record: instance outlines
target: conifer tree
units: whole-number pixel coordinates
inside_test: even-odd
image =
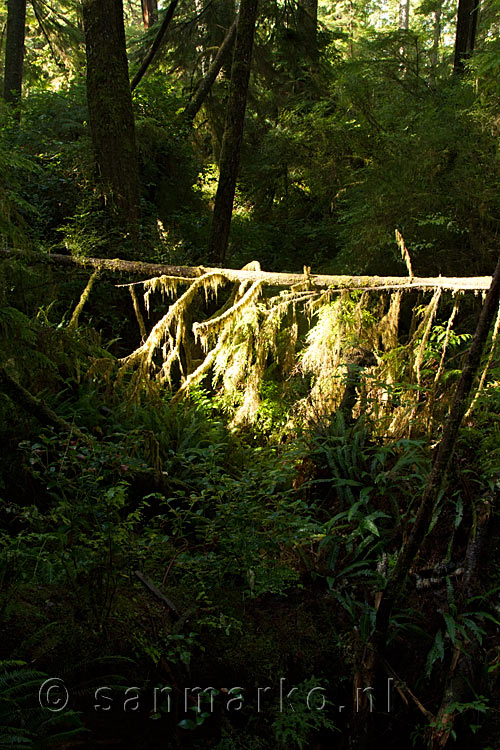
[[[87,64],[87,97],[89,112],[89,121],[98,177],[106,203],[113,208],[130,229],[136,224],[139,217],[139,182],[135,132],[126,51],[122,0],[83,0],[83,11]]]
[[[241,0],[231,73],[231,80],[220,162],[220,174],[215,201],[209,248],[209,257],[220,263],[224,261],[228,243],[234,197],[239,166],[248,88],[258,4],[258,0]]]
[[[466,61],[474,51],[479,9],[479,0],[459,0],[458,6],[456,36],[455,38],[454,73],[459,74],[463,72]]]
[[[6,102],[13,104],[18,103],[22,92],[24,54],[26,7],[26,0],[8,0],[7,8],[8,8],[5,57],[4,90],[4,98]]]

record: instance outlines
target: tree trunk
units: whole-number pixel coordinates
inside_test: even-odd
[[[241,0],[232,67],[230,88],[220,161],[220,174],[215,201],[208,256],[220,263],[224,261],[228,243],[233,204],[239,165],[248,87],[249,82],[258,0]]]
[[[215,58],[206,74],[199,84],[197,89],[193,97],[186,107],[184,112],[184,116],[188,121],[192,121],[200,109],[209,93],[219,73],[229,57],[234,41],[236,35],[237,21],[235,20],[229,29],[219,49]]]
[[[383,661],[386,647],[390,617],[395,606],[401,598],[408,573],[429,528],[435,506],[454,451],[459,429],[466,410],[474,379],[480,364],[482,352],[487,339],[488,333],[498,308],[500,296],[500,261],[499,259],[488,293],[484,302],[471,346],[454,395],[449,415],[445,422],[442,436],[434,462],[424,490],[410,535],[400,550],[395,564],[389,576],[378,607],[374,632],[366,648],[368,666],[364,677],[367,685],[373,686],[376,680],[377,668]],[[356,714],[353,729],[356,743],[352,746],[361,749],[367,746],[371,722],[371,707],[364,704]]]
[[[221,152],[231,75],[231,68],[236,30],[233,26],[237,18],[236,6],[235,0],[219,0],[214,4],[207,3],[204,11],[204,0],[195,0],[195,6],[201,17],[198,23],[198,42],[196,50],[198,52],[202,82],[197,84],[197,89],[193,98],[203,97],[204,112],[211,135],[213,160],[219,165]],[[215,79],[210,84],[210,78],[217,70]],[[229,43],[229,48],[226,47],[226,39]],[[223,57],[222,62],[220,56],[223,51]],[[228,39],[228,34],[233,37]]]
[[[479,10],[479,0],[459,0],[458,7],[455,46],[453,74],[462,74],[465,68],[465,63],[474,50],[477,25]]]
[[[410,4],[409,0],[400,0],[399,5],[399,30],[409,30],[409,18]]]
[[[377,615],[377,634],[385,636],[392,608],[399,596],[410,567],[427,531],[432,515],[433,508],[439,492],[449,463],[453,453],[459,428],[468,405],[468,398],[470,394],[474,377],[479,367],[483,348],[494,317],[497,311],[500,297],[500,260],[483,306],[469,353],[455,392],[449,415],[444,426],[443,433],[433,467],[423,494],[411,534],[401,551],[387,583]]]
[[[318,56],[317,42],[318,0],[300,0],[298,7],[298,30],[302,38],[306,55],[314,61]]]
[[[157,0],[141,0],[142,13],[143,23],[146,30],[150,28],[158,19],[158,5]]]
[[[5,101],[11,104],[17,104],[21,98],[22,88],[24,53],[26,8],[26,0],[8,0],[7,6],[8,10],[6,38],[4,82],[4,97]]]
[[[441,29],[442,5],[440,1],[433,12],[433,44],[430,53],[431,64],[434,75],[435,75],[438,62],[439,50],[439,46],[441,38]]]
[[[237,14],[235,0],[223,0],[214,7],[214,16],[210,25],[207,43],[211,51],[209,57],[209,67],[213,64],[214,58],[214,50],[220,48],[224,41],[227,35],[226,30],[230,28],[234,21],[237,20]],[[231,74],[231,57],[223,63],[223,75],[229,82]]]
[[[156,56],[161,46],[175,11],[178,4],[178,0],[172,0],[165,13],[163,20],[156,36],[150,48],[139,69],[135,75],[130,85],[131,92],[133,91],[140,82]]]
[[[492,276],[476,277],[430,277],[424,278],[414,277],[410,280],[407,276],[397,277],[330,275],[266,272],[259,269],[249,270],[245,269],[213,268],[198,266],[177,266],[116,259],[81,257],[51,253],[51,254],[0,248],[0,257],[21,257],[33,265],[39,263],[60,266],[94,268],[110,272],[142,275],[148,277],[154,277],[162,275],[194,280],[204,273],[219,272],[231,281],[236,282],[248,281],[253,282],[260,281],[264,286],[277,287],[294,287],[305,282],[314,290],[330,288],[334,290],[350,289],[359,291],[364,290],[388,290],[395,289],[410,290],[439,289],[455,291],[485,291],[490,288]]]
[[[99,182],[107,205],[111,206],[121,220],[131,229],[138,224],[140,198],[138,168],[132,101],[128,74],[122,0],[83,0],[83,11],[87,64],[87,95],[90,127]]]

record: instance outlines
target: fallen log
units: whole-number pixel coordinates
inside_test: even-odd
[[[421,498],[416,517],[409,535],[400,550],[395,564],[390,573],[376,612],[375,627],[365,647],[366,654],[364,674],[365,685],[375,684],[379,664],[384,659],[391,614],[402,595],[404,586],[412,564],[428,531],[433,511],[455,450],[459,430],[467,408],[474,378],[480,365],[482,353],[499,304],[500,294],[500,259],[499,259],[477,324],[475,333],[459,380],[455,390],[450,411],[443,426],[442,436]],[[372,718],[369,704],[365,701],[354,715],[351,747],[362,750],[368,746]],[[475,548],[471,548],[471,556],[474,552]]]
[[[0,366],[0,390],[25,411],[35,417],[42,425],[46,425],[52,427],[58,432],[66,432],[76,438],[85,439],[85,435],[78,427],[68,422],[57,414],[41,400],[35,397],[26,389],[9,375],[3,366]]]
[[[266,286],[283,287],[291,287],[308,282],[311,289],[362,290],[378,289],[383,290],[398,289],[411,290],[436,289],[479,292],[488,290],[492,280],[492,276],[472,277],[452,277],[364,276],[312,274],[283,273],[254,270],[222,269],[200,266],[181,266],[114,259],[81,257],[59,254],[49,254],[9,249],[0,249],[0,257],[22,257],[32,263],[38,263],[78,267],[89,267],[110,272],[117,272],[150,277],[163,275],[188,280],[197,278],[206,273],[219,273],[231,282],[260,281]]]

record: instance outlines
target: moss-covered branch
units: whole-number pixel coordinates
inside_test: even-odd
[[[47,263],[56,265],[100,268],[109,272],[118,272],[136,275],[158,276],[163,275],[187,279],[195,279],[204,273],[220,273],[229,281],[237,282],[248,281],[252,282],[261,281],[265,286],[290,287],[304,282],[304,274],[267,272],[259,270],[210,268],[197,266],[178,266],[112,259],[88,258],[57,254],[46,254],[9,249],[0,251],[0,256],[22,255],[32,263]],[[356,289],[360,290],[369,289],[389,290],[394,289],[437,289],[461,291],[487,291],[491,283],[491,276],[473,277],[416,277],[412,278],[393,276],[359,276],[311,274],[308,280],[313,288]]]
[[[36,397],[10,376],[4,368],[0,366],[0,389],[16,404],[29,414],[36,418],[42,425],[53,427],[56,431],[72,433],[73,436],[82,438],[84,435],[79,429],[58,415],[49,407]]]
[[[100,269],[98,267],[91,275],[87,284],[81,295],[80,299],[73,313],[70,321],[68,324],[68,328],[73,329],[77,329],[80,314],[89,297],[95,282],[99,277],[101,273]]]

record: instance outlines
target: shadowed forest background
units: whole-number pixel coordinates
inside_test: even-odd
[[[210,748],[221,750],[497,747],[500,722],[500,557],[499,313],[500,276],[500,3],[496,0],[400,0],[320,2],[309,0],[0,0],[0,611],[0,748]],[[60,680],[51,694],[40,689],[52,677]]]

